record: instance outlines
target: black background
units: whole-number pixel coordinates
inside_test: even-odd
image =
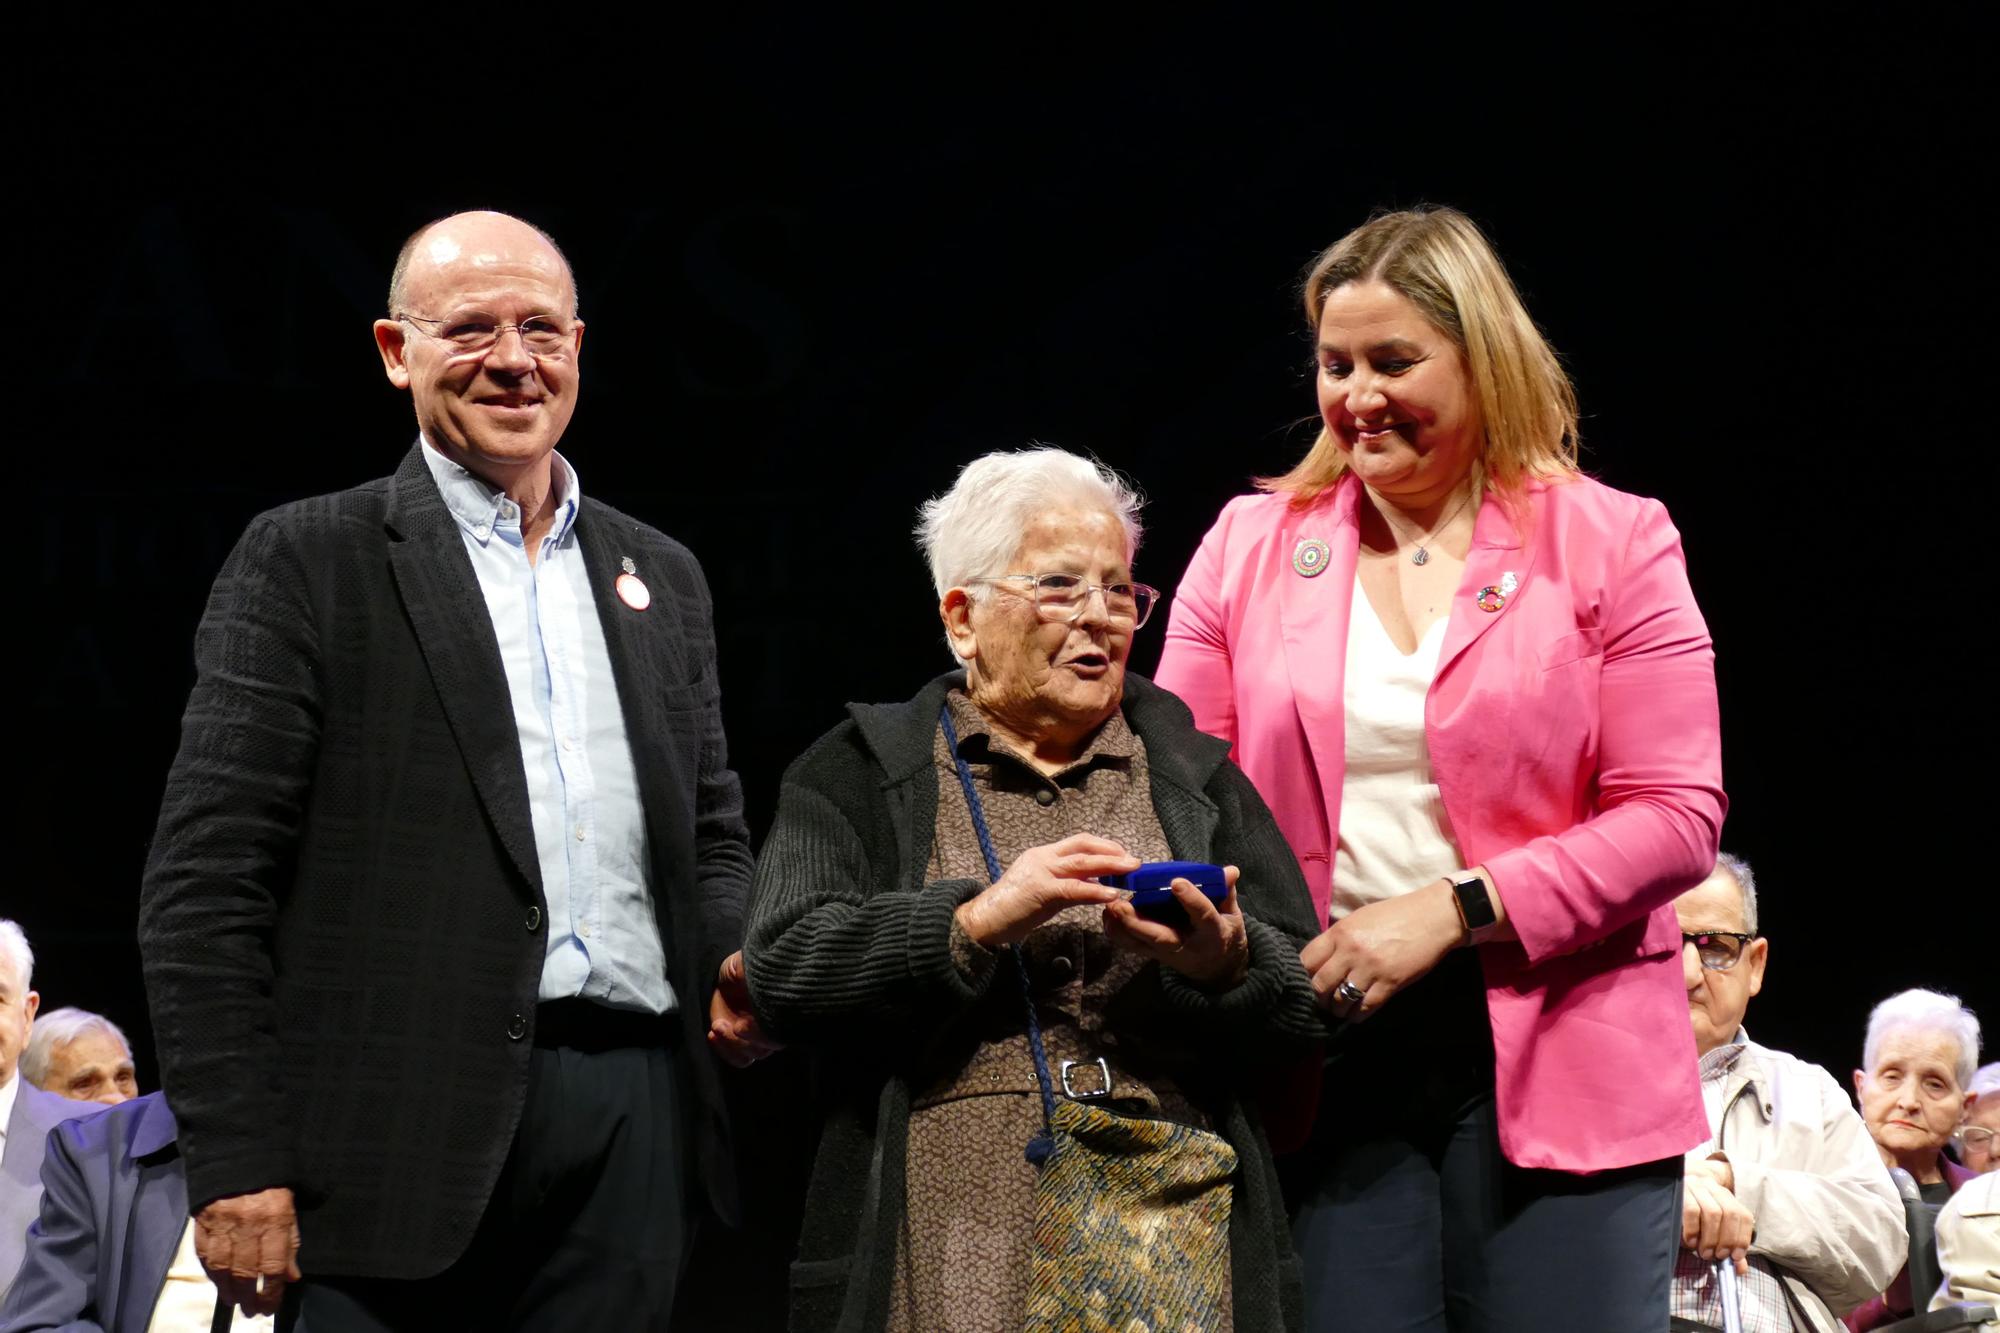
[[[855,699],[899,699],[946,664],[926,573],[908,537],[915,507],[978,453],[1038,439],[1098,453],[1151,495],[1139,575],[1169,591],[1222,501],[1304,450],[1314,407],[1295,281],[1312,254],[1380,206],[1451,202],[1483,223],[1580,387],[1587,469],[1670,507],[1716,642],[1731,809],[1724,842],[1758,867],[1773,963],[1752,1031],[1845,1075],[1874,1000],[1925,983],[1992,1006],[1988,642],[1992,572],[1991,214],[1971,202],[1991,180],[1990,45],[1946,11],[1923,33],[1680,9],[1628,10],[1616,30],[1429,14],[1398,22],[1332,5],[1289,25],[1011,10],[986,29],[751,10],[584,36],[545,10],[496,4],[452,19],[389,15],[369,34],[246,21],[206,31],[65,30],[21,46],[14,285],[10,420],[27,613],[15,619],[22,861],[0,904],[30,932],[44,1005],[84,1004],[124,1023],[155,1086],[133,932],[137,879],[191,675],[190,635],[221,556],[257,510],[390,472],[415,433],[406,400],[383,381],[369,334],[397,244],[429,217],[475,205],[517,211],[558,236],[577,267],[587,335],[581,406],[563,446],[587,489],[688,542],[716,591],[728,730],[760,837],[783,765]],[[1141,634],[1135,669],[1156,663],[1164,619]]]

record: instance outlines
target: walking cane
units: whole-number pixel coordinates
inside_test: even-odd
[[[1723,1317],[1723,1333],[1742,1333],[1742,1322],[1740,1310],[1737,1277],[1733,1260],[1725,1258],[1714,1263]]]

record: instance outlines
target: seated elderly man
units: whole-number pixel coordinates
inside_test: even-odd
[[[1724,853],[1712,875],[1675,901],[1684,941],[1684,971],[1712,1139],[1686,1154],[1682,1248],[1673,1283],[1672,1312],[1684,1327],[1723,1324],[1713,1260],[1734,1261],[1745,1328],[1837,1331],[1839,1317],[1881,1290],[1908,1256],[1901,1202],[1875,1154],[1867,1129],[1832,1076],[1817,1066],[1750,1041],[1742,1024],[1749,1000],[1763,987],[1769,944],[1759,933],[1755,875],[1744,861]]]
[[[1864,1067],[1853,1074],[1862,1114],[1884,1165],[1908,1170],[1927,1204],[1942,1205],[1976,1175],[1951,1160],[1943,1150],[1963,1119],[1980,1049],[1980,1027],[1976,1016],[1955,997],[1924,989],[1909,989],[1880,1002],[1870,1016],[1864,1046]],[[1857,1333],[1899,1320],[1927,1302],[1931,1293],[1910,1294],[1907,1272],[1902,1272],[1885,1291],[1846,1317],[1847,1328]]]
[[[0,919],[0,1299],[4,1297],[22,1258],[24,1238],[38,1206],[42,1191],[40,1173],[47,1135],[61,1121],[99,1109],[92,1103],[76,1102],[39,1090],[18,1073],[22,1054],[31,1038],[40,997],[32,988],[33,954],[20,927],[11,920]]]
[[[27,1236],[26,1252],[11,1290],[0,1304],[0,1330],[96,1330],[108,1333],[204,1333],[213,1328],[220,1296],[196,1256],[176,1123],[161,1094],[155,1093],[62,1125],[51,1135],[42,1174],[45,1189],[38,1219]],[[234,1313],[228,1326],[236,1333],[272,1328],[272,1318]]]
[[[2000,1143],[1996,1143],[1996,1135],[2000,1135],[2000,1061],[1982,1066],[1967,1086],[1968,1105],[1957,1136],[1960,1159],[1965,1168],[1977,1174],[1993,1171],[2000,1163]]]
[[[71,1006],[40,1015],[20,1060],[22,1075],[29,1084],[71,1100],[117,1105],[138,1095],[133,1057],[129,1041],[118,1026],[101,1015]]]

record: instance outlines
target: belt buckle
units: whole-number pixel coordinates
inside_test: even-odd
[[[1074,1101],[1091,1101],[1109,1098],[1113,1091],[1113,1079],[1105,1058],[1100,1057],[1089,1061],[1062,1060],[1059,1069],[1059,1079],[1064,1095]],[[1072,1087],[1071,1074],[1074,1068],[1089,1068],[1094,1066],[1099,1073],[1100,1083],[1099,1089],[1078,1091]]]

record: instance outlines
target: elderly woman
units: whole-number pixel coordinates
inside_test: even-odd
[[[1968,1103],[1967,1088],[1978,1065],[1981,1039],[1978,1018],[1955,997],[1920,988],[1900,992],[1879,1003],[1870,1015],[1864,1043],[1864,1067],[1853,1072],[1853,1079],[1862,1115],[1885,1165],[1909,1171],[1926,1203],[1942,1205],[1976,1174],[1949,1159],[1943,1148],[1960,1126]],[[1850,1313],[1844,1321],[1851,1330],[1869,1330],[1904,1317],[1927,1302],[1931,1293],[1920,1293],[1913,1307],[1906,1268],[1887,1291]]]
[[[1313,924],[1302,877],[1255,790],[1176,699],[1126,671],[1127,656],[1158,595],[1132,579],[1137,500],[1111,473],[1057,449],[982,457],[922,513],[921,532],[949,648],[962,665],[899,705],[859,706],[790,768],[755,881],[745,955],[754,1008],[771,1035],[816,1053],[826,1111],[793,1278],[793,1327],[937,1330],[1091,1326],[1283,1328],[1297,1314],[1296,1278],[1269,1156],[1238,1093],[1251,1055],[1285,1031],[1307,1039],[1318,1026],[1313,994],[1297,955]],[[1136,1135],[1168,1133],[1234,1161],[1201,1227],[1173,1244],[1112,1246],[1106,1270],[1082,1279],[1051,1267],[1081,1231],[1038,1190],[1064,1169],[1065,1137],[1046,1158],[1047,1090],[1117,1112]],[[1181,924],[1150,920],[1099,879],[1167,858],[1224,865],[1234,890],[1216,905],[1184,879],[1174,886]]]
[[[1691,1054],[1674,898],[1712,870],[1725,806],[1711,643],[1688,583],[1678,535],[1661,505],[1586,479],[1576,467],[1577,410],[1572,387],[1482,233],[1463,213],[1439,209],[1378,216],[1322,253],[1303,286],[1323,430],[1300,465],[1226,507],[1180,584],[1158,679],[1189,703],[1201,728],[1230,741],[1300,859],[1323,926],[1303,959],[1340,1030],[1330,1050],[1309,1145],[1287,1167],[1313,1328],[1640,1329],[1660,1324],[1678,1241],[1680,1155],[1709,1135]]]

